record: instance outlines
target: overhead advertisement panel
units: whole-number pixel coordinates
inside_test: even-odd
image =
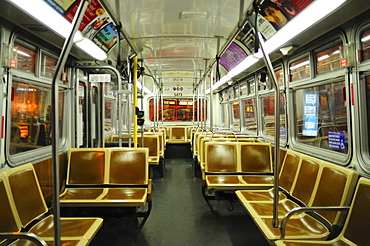
[[[223,54],[220,59],[220,64],[228,71],[229,71],[241,62],[247,57],[247,55],[246,51],[241,48],[237,43],[234,42],[230,44],[230,45]]]
[[[88,5],[85,13],[79,28],[79,30],[83,35],[85,37],[91,40],[105,51],[108,52],[117,42],[117,30],[111,18],[98,0],[92,0]],[[72,22],[77,10],[81,0],[44,0],[52,7],[69,21]],[[121,34],[121,39],[123,38]]]
[[[262,4],[259,11],[258,16],[258,28],[265,40],[267,40],[272,36],[280,29],[309,5],[314,0],[265,0]],[[239,34],[236,39],[240,41],[248,48],[249,52],[253,53],[254,45],[254,39],[255,41],[254,33],[248,23],[247,23],[244,28]]]

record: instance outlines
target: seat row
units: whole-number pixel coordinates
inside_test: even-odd
[[[358,177],[358,173],[353,170],[324,161],[290,150],[287,151],[279,175],[279,193],[277,211],[279,223],[276,229],[273,224],[273,202],[274,192],[273,188],[266,190],[240,190],[236,191],[237,197],[243,205],[267,239],[272,245],[276,240],[287,239],[325,240],[334,236],[337,228],[343,228],[343,226],[351,199],[353,195]],[[277,245],[296,245],[285,241],[277,241]],[[369,185],[369,181],[362,181],[360,182]],[[315,242],[308,245],[315,245],[316,241]],[[307,245],[298,243],[297,245]]]
[[[152,189],[152,183],[149,177],[148,148],[75,148],[69,150],[68,157],[67,176],[65,189],[60,196],[60,207],[130,207],[132,208],[148,206],[147,210],[143,215],[143,219],[140,225],[142,227],[150,214],[152,205],[151,193]]]
[[[244,142],[205,142],[204,153],[205,151],[204,168],[202,166],[202,187],[203,195],[208,205],[212,208],[209,202],[211,200],[228,200],[231,202],[235,200],[235,191],[241,189],[267,189],[272,187],[273,185],[271,143]]]

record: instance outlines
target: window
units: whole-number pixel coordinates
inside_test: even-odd
[[[24,44],[15,43],[13,49],[13,54],[15,55],[14,59],[16,60],[16,68],[19,69],[35,74],[36,74],[36,47],[27,44],[27,48]]]
[[[202,99],[201,99],[198,107],[198,100],[188,99],[163,99],[163,109],[162,105],[158,105],[158,121],[165,121],[197,121],[198,109],[200,118],[199,121],[203,121],[203,116],[204,108],[207,107],[207,101]],[[150,99],[149,104],[149,119],[153,122],[156,117],[154,105],[154,99]],[[207,119],[207,114],[204,118]]]
[[[47,55],[43,53],[41,59],[41,76],[50,77],[48,78],[53,78],[57,63],[57,59],[53,58],[52,57]]]
[[[248,86],[247,85],[249,84],[245,83],[242,83],[240,86],[240,95],[248,95]]]
[[[275,128],[274,112],[275,108],[275,96],[270,94],[271,95],[263,96],[262,99],[263,110],[262,114],[263,134],[267,135],[274,136]],[[286,139],[285,117],[285,98],[283,93],[280,93],[280,138],[282,139]]]
[[[340,69],[340,59],[341,61],[340,54],[340,50],[341,50],[343,46],[342,44],[338,44],[328,49],[323,51],[316,54],[316,70],[317,74],[320,74]]]
[[[114,104],[114,100],[108,99],[104,99],[104,131],[107,132],[113,130],[113,114]]]
[[[289,67],[290,73],[290,81],[293,81],[301,79],[310,77],[310,64],[309,57],[307,56],[303,58],[290,64],[290,69]]]
[[[256,111],[256,99],[254,98],[252,99],[247,99],[243,101],[244,106],[244,110],[245,124],[246,130],[255,131],[257,130],[257,121],[255,113]]]
[[[279,86],[282,85],[283,85],[284,78],[283,69],[281,69],[283,68],[279,69],[275,71],[275,75],[277,80],[277,82]]]
[[[367,102],[366,104],[367,108],[366,112],[367,110],[367,123],[368,127],[367,127],[369,130],[370,126],[370,109],[369,111],[370,105],[370,76],[366,76],[365,78],[366,82],[366,98]],[[370,140],[370,131],[368,131],[369,137],[369,142]],[[368,147],[370,153],[370,146],[368,143]]]
[[[12,87],[12,100],[10,109],[11,123],[10,150],[10,154],[14,154],[30,150],[39,148],[43,146],[51,145],[51,130],[50,126],[51,114],[51,90],[50,88],[17,82],[13,82]],[[59,98],[60,96],[59,105],[59,124],[62,125],[63,108],[63,93],[60,91]],[[59,130],[63,130],[61,126]],[[60,131],[60,136],[62,135]]]
[[[370,58],[370,30],[368,30],[364,32],[361,37],[362,55],[362,60],[369,60]]]
[[[345,92],[345,82],[343,81],[325,85],[312,87],[304,89],[300,89],[294,92],[295,109],[296,135],[298,142],[309,145],[331,150],[344,153],[348,153],[347,125],[347,112]]]
[[[232,121],[233,127],[239,127],[240,125],[240,106],[238,101],[232,103],[233,111],[233,123]]]

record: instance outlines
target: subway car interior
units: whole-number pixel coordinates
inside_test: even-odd
[[[330,245],[334,246],[369,245],[370,209],[370,0],[51,0],[0,0],[2,8],[0,12],[0,115],[0,245],[24,246],[111,245],[165,246],[170,245],[284,245],[289,246]]]

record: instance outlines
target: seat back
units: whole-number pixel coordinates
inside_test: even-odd
[[[279,178],[279,186],[286,191],[290,193],[297,173],[297,171],[301,162],[301,155],[298,153],[294,151],[288,150],[285,156],[285,158],[281,168]]]
[[[0,222],[1,220],[0,227],[0,233],[7,232],[16,232],[20,230],[20,222],[18,216],[15,216],[15,209],[14,204],[11,198],[11,196],[7,182],[6,177],[0,173],[0,198],[1,196],[0,205]],[[1,244],[2,240],[0,240]]]
[[[68,166],[67,181],[65,182],[69,185],[80,185],[99,184],[103,184],[105,180],[105,163],[107,158],[105,149],[101,148],[73,148],[69,150]]]
[[[320,168],[321,161],[317,159],[304,155],[302,155],[302,159],[300,167],[298,171],[297,178],[295,183],[293,189],[292,195],[299,200],[308,206],[312,197],[316,182],[317,182]]]
[[[26,164],[8,170],[3,173],[7,177],[9,184],[10,190],[13,198],[14,206],[19,216],[20,221],[23,228],[29,223],[43,214],[47,212],[47,207],[35,172],[32,164]]]
[[[238,149],[240,168],[241,172],[250,173],[272,173],[272,160],[271,143],[260,143],[238,142],[239,151]]]
[[[171,127],[170,130],[170,139],[173,140],[181,140],[186,141],[187,138],[186,137],[187,133],[186,135],[186,128],[184,127]]]
[[[205,172],[212,172],[216,173],[218,172],[222,173],[229,172],[233,173],[237,172],[237,147],[236,143],[226,142],[206,142],[205,145]]]
[[[358,176],[358,173],[352,170],[327,162],[323,162],[322,166],[322,170],[319,181],[317,185],[313,199],[312,206],[348,206],[353,193]],[[328,220],[331,224],[336,225],[342,225],[344,218],[344,214],[340,212],[332,212],[320,211],[319,214]]]
[[[370,180],[365,178],[360,178],[355,193],[349,214],[342,232],[342,235],[357,245],[368,245],[370,240],[370,235],[369,231],[370,225],[370,212],[369,208],[370,200]]]
[[[145,134],[144,137],[144,145],[142,145],[141,137],[138,138],[138,146],[140,147],[144,147],[149,149],[149,157],[155,157],[159,158],[159,144],[160,146],[159,140],[159,136],[157,135],[149,135]]]
[[[111,148],[110,151],[109,174],[109,183],[112,184],[130,185],[133,184],[148,184],[148,156],[149,150],[146,148]]]

